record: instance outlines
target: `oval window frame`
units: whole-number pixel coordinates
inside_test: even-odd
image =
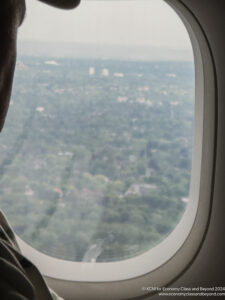
[[[175,10],[182,20],[190,36],[194,53],[195,67],[195,138],[192,165],[190,201],[183,217],[173,232],[159,245],[143,254],[133,258],[118,262],[99,263],[97,264],[65,261],[45,255],[34,249],[19,238],[18,241],[24,255],[37,265],[46,278],[50,286],[67,299],[72,299],[73,295],[78,299],[131,299],[151,294],[141,290],[142,286],[164,286],[179,276],[189,266],[200,249],[207,230],[210,214],[215,153],[216,91],[216,79],[213,60],[208,42],[200,25],[193,15],[180,0],[164,0]]]

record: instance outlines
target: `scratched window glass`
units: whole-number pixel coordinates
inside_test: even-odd
[[[41,4],[37,1],[29,0],[26,21],[20,30],[16,71],[8,118],[4,129],[0,136],[0,207],[6,213],[16,232],[22,239],[43,253],[66,260],[91,262],[119,261],[136,256],[156,246],[172,232],[180,220],[188,203],[192,157],[194,114],[194,64],[191,43],[184,25],[174,11],[162,0],[106,1],[84,1],[75,11],[61,11]]]

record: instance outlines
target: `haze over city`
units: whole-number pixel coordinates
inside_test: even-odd
[[[35,49],[42,49],[42,51],[51,52],[57,56],[70,56],[77,49],[78,56],[84,53],[84,45],[91,45],[92,55],[96,52],[101,52],[106,53],[106,57],[111,57],[112,53],[123,52],[131,52],[136,53],[136,59],[143,55],[143,59],[158,60],[164,59],[193,60],[190,38],[181,20],[169,5],[161,0],[83,0],[77,9],[70,11],[63,11],[44,5],[38,1],[34,0],[30,0],[27,4],[27,14],[26,19],[20,30],[20,37],[19,48],[26,52],[31,52]],[[35,46],[31,47],[31,42],[36,42]],[[53,47],[49,46],[51,42],[55,45]],[[69,44],[70,51],[66,50]],[[43,43],[48,43],[48,46],[44,45]],[[113,45],[112,50],[108,49]],[[25,43],[29,42],[29,46]],[[76,47],[80,45],[79,49]]]

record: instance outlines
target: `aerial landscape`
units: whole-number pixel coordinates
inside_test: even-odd
[[[19,56],[16,71],[8,118],[0,139],[0,208],[5,212],[17,234],[28,243],[40,251],[59,258],[76,261],[97,262],[117,261],[133,257],[144,252],[160,243],[175,228],[182,216],[189,200],[190,174],[191,170],[194,127],[194,71],[193,62],[185,61],[147,61],[139,60],[58,58],[47,56]]]

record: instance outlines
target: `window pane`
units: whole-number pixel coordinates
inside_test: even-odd
[[[84,1],[76,11],[64,12],[52,9],[30,0],[27,21],[21,31],[18,62],[9,114],[1,139],[0,148],[0,204],[18,235],[35,248],[52,256],[68,260],[89,262],[118,261],[138,255],[160,243],[177,225],[189,200],[189,194],[193,133],[194,109],[194,66],[190,41],[183,25],[176,14],[162,0],[112,1]]]

